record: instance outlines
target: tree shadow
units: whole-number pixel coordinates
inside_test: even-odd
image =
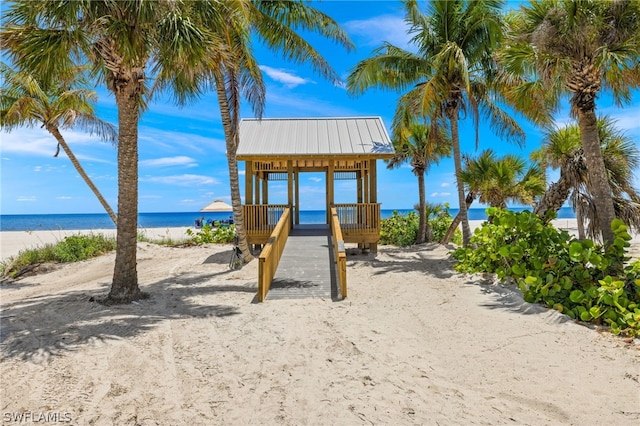
[[[151,298],[124,305],[105,306],[97,302],[103,296],[111,283],[102,283],[102,288],[89,291],[71,291],[59,294],[27,298],[4,305],[0,322],[0,355],[4,358],[16,358],[40,362],[67,352],[78,350],[79,346],[94,344],[101,341],[126,339],[142,334],[166,320],[190,318],[222,318],[242,313],[237,307],[212,300],[211,296],[223,292],[248,293],[248,304],[256,291],[255,281],[233,284],[214,279],[228,271],[202,274],[186,272],[141,286],[142,290],[150,294]]]
[[[419,272],[426,276],[430,276],[441,279],[446,279],[458,274],[453,268],[454,262],[450,256],[443,257],[441,252],[442,246],[434,243],[417,246],[407,247],[400,247],[384,246],[383,250],[376,253],[361,254],[358,249],[347,249],[347,275],[350,267],[361,265],[368,265],[376,269],[373,275],[383,275],[388,273]]]

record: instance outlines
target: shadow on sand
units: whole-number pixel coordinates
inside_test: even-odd
[[[41,361],[76,349],[78,345],[93,344],[97,341],[118,340],[139,335],[168,319],[223,317],[241,314],[236,306],[221,304],[209,304],[203,301],[208,295],[224,292],[241,292],[252,296],[257,291],[254,283],[228,285],[225,281],[214,281],[215,277],[229,273],[225,271],[205,274],[186,272],[142,286],[143,291],[150,294],[150,298],[125,305],[105,306],[95,301],[107,293],[110,283],[101,284],[103,288],[89,291],[72,291],[49,296],[32,297],[4,305],[0,319],[0,353],[2,358],[18,358],[26,360]],[[47,285],[37,282],[33,285]],[[197,298],[201,303],[193,302]]]

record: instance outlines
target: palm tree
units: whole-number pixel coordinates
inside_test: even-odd
[[[251,29],[262,42],[288,59],[298,63],[310,63],[317,72],[335,82],[339,82],[339,77],[327,62],[295,29],[301,29],[311,32],[315,32],[349,49],[353,47],[347,36],[337,23],[327,15],[300,1],[280,1],[258,2],[244,1],[228,5],[228,11],[222,26],[212,27],[208,21],[202,23],[219,36],[220,41],[210,53],[211,59],[200,72],[213,82],[218,99],[225,136],[232,203],[239,244],[245,262],[251,261],[252,257],[247,243],[242,212],[242,203],[240,194],[236,154],[239,141],[238,129],[240,113],[240,98],[242,93],[249,102],[257,116],[261,116],[265,100],[265,91],[260,70],[257,63],[252,55],[250,34]]]
[[[118,111],[118,201],[117,244],[113,280],[106,303],[123,303],[147,296],[139,290],[136,264],[138,199],[138,123],[141,110],[146,105],[147,79],[155,77],[157,87],[171,89],[179,101],[198,93],[191,70],[196,65],[206,61],[206,54],[218,40],[217,36],[196,25],[186,13],[189,2],[173,1],[141,1],[119,2],[106,1],[74,2],[33,2],[26,0],[17,0],[8,6],[2,31],[3,51],[18,67],[41,77],[43,84],[48,85],[56,79],[65,80],[76,74],[76,62],[88,61],[93,75],[114,94]],[[222,6],[212,10],[207,20],[222,22],[226,11]]]
[[[117,225],[117,217],[110,206],[85,171],[61,134],[60,129],[78,127],[115,143],[117,136],[115,129],[112,125],[101,120],[95,116],[93,105],[97,98],[96,92],[81,88],[75,88],[75,81],[68,84],[61,83],[54,86],[43,88],[35,77],[29,73],[12,70],[7,64],[0,63],[0,74],[4,82],[3,86],[0,90],[0,126],[3,130],[10,131],[16,127],[40,125],[55,137],[57,144],[57,149],[54,157],[57,157],[61,146],[75,169],[92,191],[115,224]]]
[[[571,113],[577,118],[585,161],[590,173],[593,185],[591,189],[604,244],[613,243],[613,233],[609,225],[615,217],[614,196],[609,183],[599,140],[595,110],[597,97],[603,88],[608,89],[619,106],[631,101],[631,89],[640,86],[640,44],[638,40],[640,32],[640,3],[636,0],[605,1],[599,0],[534,0],[519,11],[514,19],[510,20],[512,28],[506,49],[501,53],[501,62],[507,72],[515,75],[526,76],[531,81],[539,81],[546,92],[553,96],[549,107],[556,108],[561,97],[566,94],[570,95]]]
[[[409,161],[412,167],[412,171],[418,180],[419,202],[418,206],[419,218],[419,225],[415,244],[421,244],[431,240],[426,209],[425,182],[425,175],[432,163],[438,164],[440,158],[449,156],[451,151],[451,142],[444,128],[436,123],[429,126],[414,120],[404,127],[395,129],[392,142],[395,149],[395,156],[388,161],[388,168],[397,168]]]
[[[560,176],[557,182],[552,183],[535,207],[534,212],[544,218],[549,218],[548,211],[557,211],[569,198],[577,215],[580,239],[585,237],[584,222],[588,222],[588,233],[593,239],[601,235],[600,223],[597,219],[597,211],[595,197],[592,190],[593,178],[587,166],[584,151],[581,145],[580,130],[579,125],[573,124],[547,131],[540,149],[532,153],[532,158],[551,168],[560,170]],[[633,173],[640,165],[640,151],[632,139],[616,128],[614,120],[607,116],[598,117],[597,128],[607,175],[613,196],[616,216],[621,218],[633,228],[639,228],[640,218],[638,207],[639,195],[633,185],[634,177]]]
[[[537,163],[527,164],[522,158],[509,154],[498,158],[493,150],[487,149],[476,157],[465,156],[464,160],[465,166],[461,174],[461,178],[467,188],[466,203],[468,209],[477,198],[481,202],[490,206],[505,209],[509,202],[524,205],[532,205],[537,197],[543,193],[545,188],[544,172]],[[456,226],[451,226],[442,242],[449,242],[461,218],[459,212],[452,222]]]
[[[399,110],[408,109],[418,116],[426,116],[432,119],[445,118],[450,126],[459,205],[463,232],[463,244],[467,245],[471,235],[468,222],[464,188],[464,184],[460,178],[462,163],[459,135],[459,120],[462,115],[470,114],[476,127],[476,143],[478,139],[478,124],[481,111],[490,121],[493,129],[501,135],[519,142],[524,141],[524,134],[516,122],[501,109],[490,94],[497,95],[492,89],[492,78],[496,71],[493,55],[502,38],[502,22],[501,7],[504,1],[432,0],[428,1],[428,15],[422,14],[416,0],[405,0],[405,20],[411,25],[412,40],[417,53],[410,52],[388,43],[374,51],[374,56],[358,63],[348,78],[347,87],[353,93],[361,93],[372,86],[400,90],[410,90],[399,99]],[[396,121],[403,116],[396,113]]]

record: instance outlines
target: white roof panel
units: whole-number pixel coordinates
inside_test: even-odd
[[[389,136],[380,117],[339,117],[337,118],[309,118],[245,119],[241,120],[239,133],[240,141],[237,153],[237,157],[248,156],[301,155],[344,155],[348,156],[361,155],[387,157],[394,152]]]

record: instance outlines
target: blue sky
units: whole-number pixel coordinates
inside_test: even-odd
[[[173,105],[169,95],[155,100],[141,118],[139,130],[139,212],[195,212],[215,199],[230,200],[224,138],[215,96],[212,92],[194,104],[181,108]],[[0,133],[1,199],[1,214],[104,213],[102,207],[77,173],[63,152],[54,159],[56,144],[53,136],[39,128],[21,128],[8,133]],[[314,73],[310,67],[287,62],[256,43],[255,54],[262,69],[267,89],[267,98],[264,117],[380,116],[389,130],[399,93],[377,90],[355,97]],[[384,40],[409,49],[401,4],[394,1],[328,1],[314,4],[341,24],[356,45],[356,51],[349,52],[318,37],[308,38],[344,80],[357,62],[367,57]],[[62,133],[89,175],[115,210],[117,203],[117,163],[115,147],[81,132],[67,130]],[[418,200],[417,181],[408,166],[388,171],[381,161],[378,166],[378,197],[383,209],[411,209]],[[449,157],[430,169],[426,181],[428,202],[449,202],[457,208],[453,163]],[[618,125],[640,145],[640,93],[635,92],[633,104],[622,109],[614,107],[606,94],[600,98],[598,112],[608,114],[618,120]],[[540,144],[541,132],[521,118],[520,122],[527,134],[526,146],[521,148],[501,140],[482,124],[479,149],[492,148],[500,154],[515,153],[526,156]],[[302,210],[324,209],[325,196],[323,174],[301,174]],[[100,96],[97,111],[102,119],[116,123],[117,113],[113,97],[101,86],[96,88]],[[467,119],[461,126],[462,152],[475,153],[474,131]],[[342,181],[336,188],[336,202],[355,202],[355,183]],[[285,202],[286,185],[270,185],[270,202]],[[569,122],[567,108],[557,114],[558,123]],[[244,164],[240,162],[241,194],[244,186]],[[253,117],[252,111],[246,105],[242,111],[242,117]],[[640,179],[636,175],[636,186],[640,186]]]

